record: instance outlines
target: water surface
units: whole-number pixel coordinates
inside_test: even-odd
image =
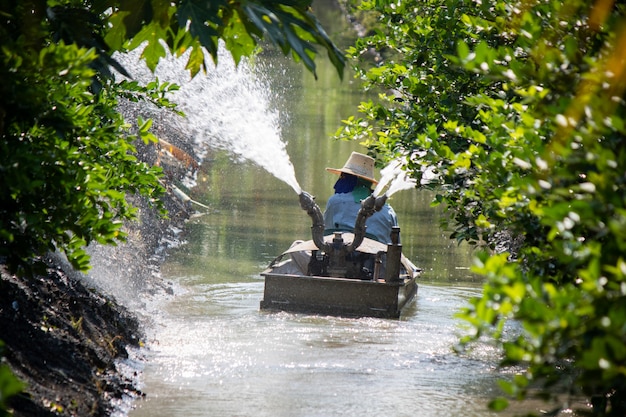
[[[453,353],[459,332],[459,322],[453,315],[480,291],[480,281],[469,273],[471,249],[450,241],[438,227],[442,212],[429,206],[434,194],[421,189],[399,192],[389,201],[399,214],[404,253],[424,270],[415,302],[409,306],[400,320],[354,319],[259,311],[264,286],[260,272],[295,239],[309,239],[311,223],[292,188],[248,160],[243,160],[224,150],[211,149],[198,174],[196,188],[186,189],[194,198],[211,208],[189,222],[185,231],[186,243],[171,253],[161,275],[173,285],[175,295],[158,301],[147,312],[151,315],[145,367],[141,376],[146,397],[138,402],[130,417],[183,416],[296,417],[378,415],[401,416],[492,416],[485,406],[496,391],[498,353],[487,345],[479,346],[470,356]],[[359,144],[329,140],[343,119],[355,113],[358,103],[365,98],[349,78],[339,83],[332,67],[321,59],[318,81],[300,67],[279,59],[259,60],[256,68],[270,114],[277,119],[280,132],[269,137],[251,123],[250,110],[244,109],[234,117],[240,134],[258,135],[246,145],[249,150],[277,137],[284,140],[299,184],[324,206],[336,177],[326,172],[325,167],[341,167],[352,150],[365,151]],[[203,110],[210,118],[211,106],[222,104],[202,97]],[[193,94],[185,99],[188,107],[194,109]]]
[[[481,290],[469,272],[470,250],[451,241],[439,229],[440,212],[430,207],[432,194],[424,190],[401,191],[390,200],[399,215],[405,254],[424,270],[416,300],[399,320],[352,319],[259,311],[263,289],[262,270],[296,238],[310,239],[311,220],[300,208],[297,196],[290,187],[250,162],[234,163],[227,151],[212,151],[197,178],[198,186],[190,191],[193,198],[209,206],[210,210],[189,222],[185,234],[188,243],[173,251],[162,270],[163,278],[174,283],[175,295],[157,304],[148,341],[149,350],[143,376],[146,398],[138,402],[131,416],[333,416],[342,415],[447,416],[452,415],[489,416],[485,403],[495,389],[497,353],[485,345],[470,356],[458,356],[453,351],[459,329],[454,313]],[[312,105],[293,107],[283,133],[301,186],[316,195],[318,203],[323,207],[337,177],[324,171],[326,166],[340,167],[352,150],[364,150],[358,144],[329,141],[325,116],[311,114]],[[333,124],[347,115],[336,113]],[[356,103],[346,103],[338,107],[347,109]]]

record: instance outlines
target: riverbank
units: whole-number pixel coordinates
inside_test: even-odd
[[[141,224],[129,232],[130,246],[95,248],[99,253],[91,258],[96,277],[83,278],[73,272],[64,270],[56,260],[48,259],[48,267],[45,274],[28,279],[9,274],[0,265],[0,337],[6,344],[3,356],[17,377],[28,385],[26,391],[11,400],[10,404],[16,416],[107,416],[118,411],[118,405],[123,399],[143,396],[138,387],[139,376],[120,368],[120,364],[127,360],[129,353],[141,347],[143,318],[134,316],[149,295],[170,291],[166,283],[160,280],[158,268],[159,257],[165,257],[162,242],[164,235],[163,230],[174,224],[179,230],[191,203],[173,185],[183,186],[179,181],[190,168],[196,168],[196,158],[188,158],[191,150],[184,147],[186,138],[176,141],[177,133],[168,131],[177,124],[162,123],[158,135],[168,141],[161,141],[158,146],[138,144],[139,151],[144,152],[149,146],[149,155],[142,154],[142,160],[163,167],[165,172],[163,182],[170,192],[166,204],[170,213],[170,219],[158,218],[154,211],[141,211]],[[137,119],[133,113],[127,120]]]
[[[143,302],[153,296],[161,297],[171,293],[168,283],[160,279],[159,268],[170,246],[178,244],[184,223],[193,212],[190,202],[173,192],[170,185],[184,177],[190,170],[173,164],[164,167],[167,192],[162,201],[169,214],[165,218],[141,198],[127,196],[139,210],[138,222],[126,225],[127,243],[114,246],[94,246],[89,248],[92,269],[88,276],[73,270],[61,255],[55,254],[40,258],[46,264],[45,273],[26,278],[11,274],[0,262],[0,338],[5,344],[1,359],[26,386],[25,391],[9,400],[9,408],[16,417],[47,416],[125,416],[132,406],[132,400],[144,395],[139,389],[141,364],[137,363],[143,345],[145,318],[137,316]],[[154,163],[160,149],[152,147],[141,151],[142,159]]]
[[[132,405],[132,400],[144,395],[138,387],[140,382],[140,358],[144,335],[145,317],[138,316],[142,303],[154,296],[161,297],[171,293],[168,283],[161,280],[158,271],[169,243],[177,241],[177,235],[189,214],[179,202],[168,194],[164,200],[170,214],[167,220],[141,203],[141,222],[128,226],[129,237],[126,244],[115,246],[96,246],[90,250],[93,268],[88,276],[73,270],[61,255],[52,255],[42,258],[46,265],[45,273],[26,278],[9,273],[0,263],[0,339],[5,342],[3,360],[26,386],[24,392],[12,398],[9,404],[14,416],[97,416],[126,415]]]
[[[109,416],[115,411],[116,405],[143,394],[136,388],[136,374],[126,375],[120,366],[129,356],[129,350],[140,348],[142,336],[138,320],[113,300],[68,275],[50,259],[44,259],[47,265],[46,273],[29,278],[9,274],[4,266],[0,266],[0,333],[5,343],[4,360],[20,380],[26,384],[25,392],[12,398],[9,404],[15,416]]]

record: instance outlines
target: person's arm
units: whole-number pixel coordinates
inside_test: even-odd
[[[392,226],[397,226],[399,225],[398,220],[396,213],[392,207],[390,205],[389,208],[389,215]]]

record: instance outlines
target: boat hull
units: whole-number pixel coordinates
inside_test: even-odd
[[[414,277],[404,278],[396,282],[388,283],[382,280],[372,281],[353,279],[283,274],[267,271],[261,274],[265,277],[264,297],[260,304],[261,310],[280,311],[353,317],[399,318],[404,307],[413,300],[417,292],[417,284]]]

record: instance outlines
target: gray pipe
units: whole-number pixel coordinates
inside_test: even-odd
[[[348,253],[355,251],[362,243],[366,233],[366,220],[377,211],[380,211],[386,202],[388,197],[385,193],[384,195],[377,197],[370,195],[365,199],[361,201],[361,207],[358,213],[354,229],[354,240],[346,249]],[[332,244],[324,242],[324,230],[325,228],[323,215],[313,196],[304,191],[299,196],[301,208],[306,211],[312,220],[312,239],[318,249],[328,253],[332,253]]]
[[[354,229],[354,239],[350,246],[347,249],[348,252],[354,252],[362,243],[366,233],[366,220],[373,215],[376,211],[380,211],[386,202],[388,198],[386,194],[376,197],[372,194],[365,199],[361,201],[361,207],[358,213]]]
[[[391,233],[391,244],[388,245],[385,275],[385,280],[388,282],[395,282],[399,281],[402,251],[402,246],[400,243],[400,227],[394,226]]]
[[[302,209],[305,210],[312,220],[312,239],[318,249],[328,253],[331,251],[332,247],[333,246],[324,242],[324,231],[325,227],[324,222],[323,215],[313,196],[304,191],[299,196],[300,204]]]

